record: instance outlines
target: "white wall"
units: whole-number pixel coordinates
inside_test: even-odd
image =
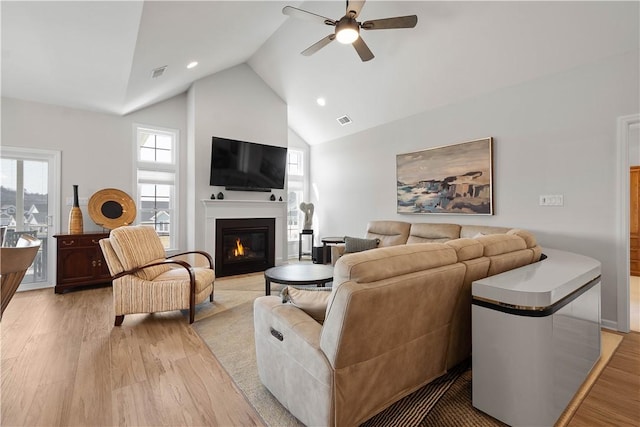
[[[639,61],[638,51],[477,97],[464,102],[420,114],[321,145],[312,146],[312,185],[320,235],[363,235],[368,220],[391,219],[413,222],[451,222],[522,227],[535,232],[541,245],[572,251],[594,257],[602,262],[602,317],[609,322],[616,322],[617,275],[616,271],[617,223],[618,216],[615,184],[617,173],[616,140],[616,117],[640,112]],[[401,215],[396,213],[396,154],[467,141],[489,136],[494,138],[493,180],[495,216],[429,215]],[[564,194],[564,207],[540,207],[538,197],[545,194]]]
[[[66,204],[66,199],[73,196],[72,185],[79,184],[79,197],[89,199],[96,191],[106,188],[117,188],[134,197],[135,187],[133,172],[134,141],[133,124],[138,123],[176,129],[180,131],[181,140],[186,138],[186,95],[179,95],[169,100],[123,117],[2,97],[2,144],[9,146],[55,150],[61,151],[62,155],[60,230],[54,230],[55,233],[67,232],[67,221],[70,209]],[[87,205],[81,206],[85,231],[100,231],[103,229],[92,222],[87,209]],[[181,246],[185,236],[182,231]]]
[[[117,188],[131,194],[132,184],[131,149],[131,131],[126,126],[121,117],[7,98],[2,98],[2,144],[9,146],[55,150],[60,150],[62,160],[60,229],[54,232],[67,232],[67,221],[70,209],[66,204],[66,199],[72,196],[72,185],[77,184],[79,188],[79,197],[87,199],[98,190],[109,187]],[[81,206],[85,230],[102,230],[90,220],[87,210],[87,205]]]
[[[223,137],[283,147],[287,147],[287,105],[261,79],[249,66],[243,64],[197,81],[192,86],[189,92],[189,111],[188,126],[194,130],[188,140],[188,149],[192,157],[188,161],[191,167],[189,174],[193,174],[193,185],[188,189],[191,193],[188,218],[195,230],[193,246],[190,241],[188,246],[205,247],[204,234],[198,231],[205,221],[204,206],[200,201],[220,192],[224,193],[225,199],[236,200],[267,200],[273,194],[286,200],[285,190],[274,190],[270,193],[261,192],[231,191],[209,185],[211,148],[211,136]]]
[[[2,97],[2,145],[57,150],[62,152],[61,228],[54,233],[66,232],[70,206],[65,205],[66,198],[72,196],[72,184],[79,184],[79,197],[88,198],[102,188],[116,188],[126,192],[133,197],[135,193],[134,170],[134,123],[179,130],[180,144],[179,156],[181,171],[179,182],[181,197],[178,224],[180,230],[179,249],[204,247],[201,230],[204,223],[202,199],[209,198],[212,193],[224,192],[227,198],[249,200],[267,198],[273,194],[286,200],[285,190],[276,190],[272,193],[227,192],[224,188],[209,186],[211,136],[220,136],[286,147],[288,135],[286,104],[246,65],[241,65],[195,82],[188,94],[183,94],[123,117]],[[82,205],[85,231],[102,230],[90,218],[86,205]]]

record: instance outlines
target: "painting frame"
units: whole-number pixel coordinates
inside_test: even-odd
[[[396,178],[397,192],[396,205],[398,214],[442,214],[465,215],[494,215],[493,186],[493,137],[487,137],[479,139],[406,153],[396,155]]]

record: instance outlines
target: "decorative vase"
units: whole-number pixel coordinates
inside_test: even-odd
[[[68,224],[69,234],[79,234],[83,233],[83,219],[82,212],[79,206],[78,189],[78,185],[73,185],[74,197],[73,205],[70,211]]]

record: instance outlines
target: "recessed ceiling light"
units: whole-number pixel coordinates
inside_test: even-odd
[[[319,97],[316,101],[319,106],[324,106],[326,105],[326,101],[325,98]]]
[[[189,69],[191,69],[197,66],[198,64],[198,62],[197,61],[193,61],[191,62],[187,65],[188,70]]]

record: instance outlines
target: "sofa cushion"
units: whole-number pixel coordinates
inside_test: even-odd
[[[345,236],[344,239],[345,245],[345,249],[344,253],[352,253],[359,252],[376,248],[380,244],[380,239],[367,239]]]
[[[537,246],[537,242],[534,234],[528,231],[523,230],[519,229],[512,229],[507,232],[508,235],[516,235],[520,237],[525,241],[527,248],[533,248]]]
[[[368,223],[367,228],[366,238],[371,239],[377,238],[380,239],[379,247],[384,247],[405,244],[408,238],[411,225],[410,223],[399,221],[372,221]]]
[[[289,303],[304,311],[317,321],[321,323],[324,321],[327,304],[330,294],[331,288],[321,288],[299,289],[291,286],[287,286],[281,291],[282,303]]]
[[[499,255],[524,249],[527,249],[525,240],[518,236],[506,234],[495,234],[478,237],[476,240],[484,246],[484,251],[483,255],[489,257]]]
[[[440,242],[445,242],[450,240],[459,238],[461,226],[457,224],[422,223],[415,223],[411,225],[409,236],[407,242],[409,244],[417,243]]]
[[[480,233],[484,235],[499,234],[505,234],[512,228],[492,226],[472,225],[461,225],[460,233],[459,237],[464,238],[473,238]]]
[[[465,261],[476,258],[482,257],[484,253],[484,245],[475,239],[463,238],[447,241],[446,245],[450,246],[455,249],[459,261]]]
[[[349,280],[359,283],[367,283],[401,275],[457,263],[457,256],[455,250],[451,247],[441,243],[422,243],[424,244],[401,245],[346,255],[340,258],[335,266],[333,287],[336,288],[339,284]]]

